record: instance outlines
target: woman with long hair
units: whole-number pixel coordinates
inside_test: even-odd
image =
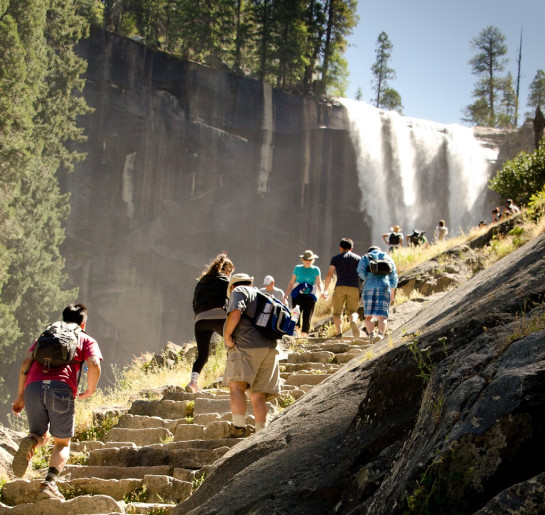
[[[211,340],[214,333],[222,335],[226,316],[225,308],[227,300],[227,291],[230,277],[234,269],[234,265],[225,252],[221,252],[207,265],[198,279],[193,298],[193,308],[195,315],[195,335],[198,353],[192,369],[191,380],[185,389],[189,392],[194,393],[198,392],[198,382],[199,376],[209,357]]]

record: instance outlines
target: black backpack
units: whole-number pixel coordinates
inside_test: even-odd
[[[376,259],[370,254],[368,254],[369,262],[369,271],[374,274],[379,275],[386,275],[390,274],[393,270],[392,264],[389,260],[385,259]]]
[[[32,358],[43,366],[43,371],[47,372],[52,368],[62,366],[71,363],[74,359],[78,348],[79,334],[81,327],[75,323],[67,323],[63,321],[58,321],[48,326],[45,330],[39,337],[34,348]]]
[[[397,245],[400,243],[401,237],[399,233],[390,233],[388,241],[390,245]]]
[[[254,317],[248,317],[259,331],[267,338],[276,340],[281,338],[285,335],[293,335],[296,323],[291,317],[291,312],[287,307],[275,298],[256,289],[256,309]]]

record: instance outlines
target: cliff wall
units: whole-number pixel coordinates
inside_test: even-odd
[[[142,352],[159,350],[167,340],[180,344],[193,338],[191,302],[195,281],[206,263],[222,250],[228,251],[238,271],[252,274],[259,285],[266,274],[274,275],[278,286],[284,288],[300,255],[307,247],[315,250],[323,275],[342,235],[352,237],[359,252],[368,247],[370,239],[369,217],[364,210],[347,114],[343,106],[319,103],[273,89],[269,85],[154,52],[128,39],[97,31],[79,45],[79,53],[89,61],[84,94],[94,112],[81,120],[88,138],[82,148],[88,158],[76,166],[76,172],[61,179],[63,190],[71,193],[71,210],[64,249],[70,286],[79,286],[81,299],[90,309],[89,332],[99,340],[107,361],[123,365]],[[502,146],[509,139],[505,132],[486,131],[487,144]]]

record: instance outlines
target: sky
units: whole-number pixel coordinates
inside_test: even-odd
[[[349,84],[345,97],[355,98],[358,87],[362,89],[362,100],[369,102],[373,96],[371,67],[376,58],[375,50],[378,36],[382,31],[386,32],[393,46],[389,65],[396,71],[396,77],[387,84],[401,95],[404,115],[447,124],[457,123],[463,125],[463,108],[473,102],[472,93],[477,79],[467,62],[476,54],[470,43],[485,28],[491,25],[496,27],[505,35],[509,61],[504,73],[511,72],[515,81],[517,73],[517,59],[522,29],[522,51],[519,126],[524,120],[527,111],[528,88],[539,69],[545,70],[545,0],[388,0],[384,2],[373,0],[358,0],[359,23],[348,40],[349,46],[345,54],[349,69]]]

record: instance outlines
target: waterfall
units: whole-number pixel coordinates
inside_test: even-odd
[[[430,121],[404,117],[395,112],[383,111],[364,102],[346,99],[340,99],[348,112],[352,140],[356,153],[358,181],[362,196],[361,206],[370,229],[372,244],[382,243],[381,234],[389,232],[392,225],[401,225],[406,237],[415,229],[425,231],[429,240],[433,242],[433,231],[439,219],[445,219],[450,235],[456,235],[478,225],[479,220],[489,218],[490,206],[486,203],[488,181],[499,152],[485,147],[475,138],[473,129],[455,124],[443,125]]]

